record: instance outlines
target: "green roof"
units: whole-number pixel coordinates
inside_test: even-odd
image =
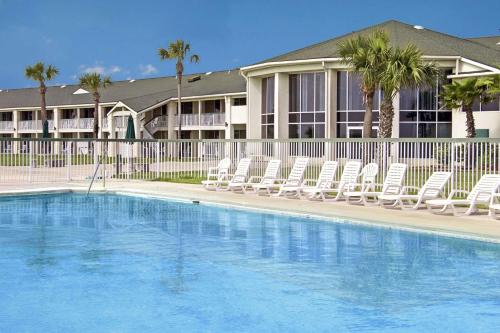
[[[171,98],[177,97],[177,80],[175,76],[121,81],[115,82],[101,93],[101,103],[111,103],[122,102],[134,110],[138,112]],[[181,92],[183,97],[215,95],[246,92],[246,81],[240,74],[238,68],[228,71],[213,72],[208,75],[204,73],[184,75]],[[93,98],[91,94],[74,94],[80,87],[76,85],[68,85],[66,86],[54,86],[48,87],[46,97],[48,106],[63,106],[87,104],[93,104]],[[27,89],[0,90],[0,109],[13,108],[40,108],[40,97],[38,88],[29,88]],[[200,77],[198,81],[188,82],[193,77]]]
[[[367,35],[378,29],[386,31],[393,46],[403,47],[411,43],[415,44],[426,56],[461,56],[487,65],[494,66],[500,64],[500,51],[477,42],[438,32],[424,28],[418,29],[411,25],[394,20],[390,20],[358,31],[353,32],[331,39],[257,63],[259,64],[270,62],[301,60],[323,58],[333,58],[338,57],[338,43],[352,37],[359,35]]]

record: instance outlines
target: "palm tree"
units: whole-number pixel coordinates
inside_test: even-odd
[[[367,36],[359,36],[348,39],[338,44],[338,52],[344,63],[348,65],[361,74],[361,87],[365,109],[363,129],[363,138],[369,138],[372,136],[373,112],[373,103],[374,95],[379,84],[380,76],[384,69],[384,60],[389,49],[389,39],[386,33],[380,29]]]
[[[178,40],[169,44],[168,49],[161,48],[157,51],[161,60],[176,60],[177,87],[178,104],[179,126],[178,138],[180,138],[181,129],[182,127],[181,106],[181,89],[182,77],[184,69],[184,60],[190,52],[190,44],[182,40]],[[200,59],[199,55],[194,54],[189,57],[190,63],[198,63]]]
[[[392,135],[392,126],[394,114],[393,104],[392,102],[396,94],[403,88],[407,88],[425,86],[434,86],[438,73],[437,67],[432,63],[427,63],[422,60],[422,52],[414,45],[410,44],[403,48],[395,48],[387,52],[387,57],[384,64],[385,68],[380,79],[380,86],[383,91],[383,97],[380,107],[380,114],[379,137],[384,138],[390,138]]]
[[[95,138],[98,138],[99,128],[99,120],[98,111],[100,100],[100,90],[106,88],[112,84],[111,79],[109,76],[102,77],[99,73],[86,73],[79,78],[80,86],[84,89],[92,93],[94,100],[95,104],[94,111],[94,125],[93,131]]]
[[[494,87],[496,79],[491,77],[485,77],[483,78],[468,78],[454,81],[450,84],[444,86],[441,96],[445,107],[449,109],[457,109],[461,108],[466,114],[466,126],[467,138],[474,138],[476,134],[474,117],[473,114],[473,104],[476,99],[484,103],[488,103],[493,99],[496,89],[489,90],[490,87]]]
[[[46,82],[51,80],[59,74],[59,70],[55,66],[51,65],[46,66],[43,62],[37,62],[35,65],[29,66],[25,68],[25,76],[29,79],[31,79],[39,83],[39,90],[41,98],[41,116],[42,126],[44,126],[47,120],[46,101],[46,90],[47,92]]]

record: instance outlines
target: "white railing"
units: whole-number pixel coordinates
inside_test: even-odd
[[[58,140],[42,141],[34,139],[26,140],[6,138],[0,138],[0,183],[39,182],[52,182],[60,180],[85,180],[91,174],[94,161],[94,148],[100,156],[105,155],[109,176],[115,178],[153,179],[163,177],[191,176],[198,177],[204,176],[209,167],[216,166],[219,160],[225,157],[231,158],[234,168],[238,160],[249,156],[252,160],[251,175],[261,176],[270,159],[280,159],[282,163],[282,176],[286,177],[297,156],[309,156],[310,160],[306,176],[313,179],[317,177],[323,163],[328,160],[338,161],[341,168],[349,160],[359,160],[364,164],[375,161],[380,167],[378,182],[382,183],[390,165],[397,162],[408,164],[405,185],[421,186],[433,171],[450,171],[453,175],[447,190],[454,189],[469,190],[483,174],[500,173],[500,139],[420,139],[363,140],[359,139],[316,140],[160,140],[138,140],[133,142],[121,140],[102,141],[88,140]],[[341,173],[339,169],[337,180]]]
[[[37,125],[36,121],[32,120],[29,120],[25,121],[19,121],[19,129],[20,131],[27,130],[35,130],[37,129]]]
[[[59,122],[60,129],[76,129],[78,123],[76,118],[72,119],[60,119]]]
[[[81,118],[79,121],[79,128],[82,129],[89,129],[89,130],[93,129],[94,123],[94,118]]]
[[[0,131],[12,131],[14,127],[13,126],[13,122],[11,121],[0,121]]]
[[[181,117],[182,121],[182,125],[183,127],[190,126],[199,126],[199,118],[198,114],[182,114]],[[176,120],[176,125],[178,126],[180,122],[179,123],[179,118],[177,115]]]
[[[200,116],[200,125],[203,126],[220,126],[225,124],[225,113],[201,113]]]

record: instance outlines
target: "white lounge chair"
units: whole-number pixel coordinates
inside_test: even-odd
[[[240,192],[246,193],[247,190],[253,188],[253,186],[258,187],[266,188],[271,190],[270,186],[274,185],[277,179],[280,170],[281,160],[270,160],[267,166],[263,176],[251,176],[246,183],[237,183],[229,184],[229,189],[235,192],[242,191]],[[268,194],[272,194],[269,191]]]
[[[209,167],[207,176],[207,180],[202,181],[202,185],[208,190],[216,190],[220,183],[224,181],[228,181],[229,177],[229,169],[232,161],[228,158],[223,158],[219,163],[217,167]]]
[[[236,169],[234,174],[228,176],[232,178],[228,181],[221,181],[219,185],[219,189],[225,189],[229,190],[233,187],[246,183],[248,179],[248,175],[251,163],[251,158],[242,158],[239,162]]]
[[[314,180],[304,180],[300,186],[283,186],[281,190],[281,194],[287,197],[300,198],[301,195],[305,193],[309,193],[317,191],[324,193],[323,191],[331,190],[336,172],[338,166],[338,162],[334,161],[326,161],[323,165],[317,180],[314,186],[308,185],[306,184],[314,182]]]
[[[353,191],[345,192],[344,195],[348,203],[363,203],[364,205],[373,204],[378,204],[378,196],[382,195],[391,194],[399,194],[401,190],[404,177],[407,169],[407,165],[402,163],[392,163],[389,169],[383,184],[377,186],[382,186],[381,191],[374,191],[374,188],[378,185],[376,184],[370,188],[370,187],[361,188],[361,191]],[[352,198],[356,198],[359,199],[353,202]]]
[[[444,214],[450,207],[454,215],[459,215],[456,206],[457,205],[469,206],[463,214],[468,215],[477,212],[477,204],[489,204],[492,196],[500,184],[500,175],[494,174],[487,174],[482,176],[472,189],[470,192],[461,190],[454,190],[449,194],[447,199],[428,200],[426,201],[427,207],[431,212],[438,214]],[[454,196],[459,193],[468,194],[465,199],[453,199]]]
[[[329,199],[336,200],[340,199],[345,191],[352,190],[356,183],[359,171],[361,167],[361,162],[357,161],[348,161],[345,165],[343,169],[341,177],[339,181],[333,181],[332,184],[334,186],[326,187],[321,187],[305,188],[302,192],[307,195],[307,198],[311,200],[325,200]],[[329,194],[334,194],[333,196]]]
[[[383,194],[378,196],[379,201],[381,206],[386,207],[392,207],[399,206],[404,209],[407,208],[416,210],[427,200],[442,198],[444,198],[444,189],[451,176],[451,172],[434,172],[420,189],[414,186],[404,186],[399,194]],[[419,192],[416,194],[411,194],[407,193],[412,189]]]
[[[498,191],[500,188],[500,187],[497,187],[497,188],[491,196],[490,202],[489,205],[489,214],[492,218],[497,219],[498,217],[497,212],[500,211],[500,194]]]
[[[281,195],[281,188],[289,186],[298,186],[302,184],[303,178],[304,173],[308,163],[309,159],[308,157],[297,157],[295,161],[291,171],[286,180],[282,179],[277,179],[277,183],[270,185],[259,185],[253,186],[257,194],[261,194],[263,190],[264,191],[269,194],[275,189],[279,189],[278,194],[276,195]]]

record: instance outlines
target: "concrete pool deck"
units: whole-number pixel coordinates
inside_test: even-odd
[[[250,194],[239,194],[223,191],[207,191],[200,185],[142,181],[107,181],[105,191],[130,194],[146,195],[169,198],[175,198],[206,203],[226,205],[236,207],[257,209],[288,214],[297,214],[331,219],[335,221],[350,220],[357,223],[446,235],[500,243],[500,220],[495,220],[487,216],[487,211],[482,211],[479,215],[454,217],[450,215],[443,216],[431,214],[425,209],[413,211],[394,209],[386,209],[375,206],[367,207],[347,204],[343,202],[323,202],[261,196]],[[69,183],[10,185],[0,185],[0,195],[24,194],[37,192],[66,191],[86,191],[89,183]],[[104,190],[101,184],[97,183],[93,188],[93,192],[99,192]]]

